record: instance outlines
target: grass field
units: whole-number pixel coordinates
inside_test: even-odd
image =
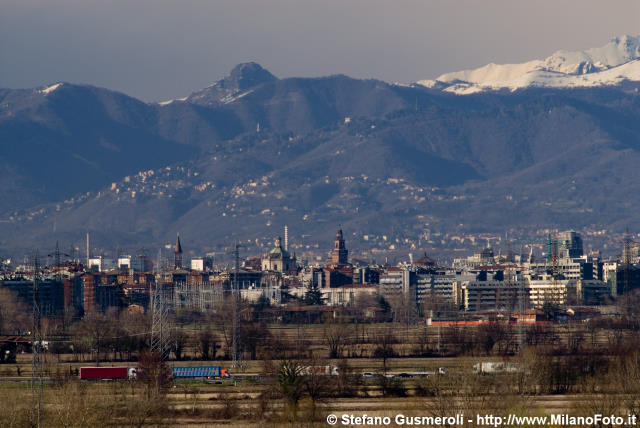
[[[404,326],[368,325],[351,328],[340,359],[328,359],[327,329],[323,325],[269,327],[269,335],[292,344],[282,356],[260,351],[261,359],[243,361],[241,367],[233,368],[228,360],[197,360],[196,348],[186,349],[186,361],[169,361],[168,365],[220,365],[236,376],[222,380],[175,380],[161,388],[141,381],[80,381],[76,373],[79,367],[96,365],[91,355],[45,354],[43,390],[31,385],[31,354],[18,354],[16,363],[0,365],[0,418],[2,427],[38,426],[38,402],[41,426],[61,427],[126,426],[136,427],[327,426],[326,415],[383,416],[393,417],[400,413],[413,416],[498,415],[542,415],[554,413],[585,415],[600,413],[628,414],[640,411],[640,354],[632,331],[611,331],[604,328],[581,331],[582,326],[552,326],[552,341],[527,346],[516,355],[500,354],[497,340],[491,348],[472,348],[454,357],[415,357],[415,348],[423,341],[432,349],[452,349],[451,336],[434,328],[408,328]],[[299,368],[309,365],[336,365],[343,371],[337,376],[285,376],[287,363]],[[509,361],[521,368],[517,372],[486,375],[473,374],[473,364],[490,361]],[[437,371],[442,366],[447,374],[422,377],[390,377],[402,373]],[[100,366],[138,366],[138,361],[101,361]],[[380,342],[380,334],[393,328],[395,340],[386,345]],[[482,333],[477,327],[465,327],[467,333],[478,336]],[[516,340],[518,329],[510,329],[511,338],[502,340]],[[388,355],[377,351],[387,345],[393,352]],[[185,329],[194,338],[201,329]],[[364,377],[365,372],[375,376]]]

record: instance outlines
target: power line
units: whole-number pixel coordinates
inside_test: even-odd
[[[630,297],[631,281],[631,266],[632,264],[631,249],[633,242],[627,229],[624,235],[623,240],[623,269],[624,275],[623,282],[624,308],[625,316],[629,315],[631,303]]]
[[[39,285],[39,251],[35,250],[32,261],[33,271],[33,292],[32,301],[33,305],[32,314],[32,340],[31,344],[32,348],[32,371],[31,386],[36,402],[36,427],[41,427],[41,416],[43,392],[43,359],[42,350],[44,344],[41,329],[41,316],[42,318]]]
[[[152,323],[150,347],[153,354],[157,354],[162,361],[166,361],[169,356],[169,338],[168,317],[167,304],[166,300],[167,296],[166,284],[160,270],[161,250],[159,250],[156,268],[155,285],[152,300]]]
[[[232,288],[233,312],[233,318],[232,327],[233,331],[232,340],[232,345],[233,361],[232,366],[235,368],[241,366],[242,355],[241,354],[239,340],[239,300],[240,296],[239,285],[239,269],[240,259],[239,252],[241,245],[236,242],[233,253],[235,260],[234,278]]]

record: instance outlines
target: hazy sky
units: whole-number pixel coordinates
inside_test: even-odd
[[[236,63],[255,60],[279,77],[316,76],[340,73],[355,77],[371,77],[389,81],[408,82],[435,77],[445,72],[481,66],[489,62],[506,63],[546,57],[558,49],[576,50],[604,45],[609,39],[622,34],[640,35],[640,0],[555,0],[551,1],[489,0],[387,0],[199,0],[164,1],[160,0],[91,1],[87,0],[0,0],[0,87],[18,88],[39,86],[59,81],[88,83],[113,89],[150,101],[182,97],[223,77]]]

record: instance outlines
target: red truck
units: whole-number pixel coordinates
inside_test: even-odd
[[[80,367],[80,379],[85,380],[118,380],[135,379],[137,376],[137,367]]]

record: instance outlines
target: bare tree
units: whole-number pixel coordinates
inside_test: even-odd
[[[200,352],[200,356],[202,360],[208,360],[215,357],[216,351],[216,337],[212,330],[208,327],[199,332],[198,339],[198,348]]]
[[[154,398],[163,397],[166,393],[166,389],[171,380],[171,373],[170,369],[160,356],[158,352],[145,351],[141,354],[138,366],[139,372],[138,379],[145,388],[145,394],[147,398]]]
[[[347,324],[331,323],[326,323],[323,328],[323,337],[329,349],[329,358],[333,359],[342,358],[343,351],[345,347],[349,342],[350,336],[353,334],[351,326]]]
[[[424,356],[428,355],[431,351],[430,346],[432,341],[430,337],[429,330],[428,326],[421,326],[416,329],[416,333],[415,340],[416,345],[412,353],[416,356]]]
[[[224,346],[224,351],[227,358],[231,358],[232,353],[233,335],[233,321],[234,315],[233,313],[235,305],[232,296],[226,296],[215,304],[215,314],[212,318],[216,326],[218,333],[222,339]]]
[[[490,355],[495,349],[499,355],[504,355],[514,351],[515,343],[512,339],[509,328],[505,325],[495,320],[490,320],[489,323],[480,325],[475,332],[476,346],[487,355]]]
[[[303,367],[303,380],[304,390],[309,398],[310,400],[310,407],[309,412],[310,419],[315,420],[317,416],[317,406],[318,402],[325,398],[328,393],[330,386],[330,373],[327,373],[327,368],[331,371],[331,368],[326,360],[312,356],[310,359],[305,361],[305,367]]]
[[[30,323],[29,312],[25,304],[18,300],[16,293],[4,287],[0,287],[0,334],[23,334],[30,329]]]
[[[182,328],[179,327],[172,330],[170,336],[170,348],[174,355],[176,360],[178,361],[182,360],[184,356],[184,352],[187,342],[188,337]],[[215,347],[214,349],[214,355],[215,353]]]
[[[436,294],[432,290],[422,299],[421,312],[426,317],[436,319],[446,317],[450,318],[458,316],[459,309],[452,300],[448,300]]]
[[[418,308],[415,297],[411,292],[403,292],[393,295],[388,298],[393,314],[393,321],[408,326],[416,322],[418,318],[419,314]]]
[[[264,324],[253,322],[245,322],[240,325],[239,335],[240,345],[243,350],[248,353],[251,360],[256,360],[258,356],[258,351],[269,343],[271,338],[271,334]]]
[[[278,385],[282,394],[286,401],[287,406],[287,410],[293,417],[295,419],[297,415],[298,404],[304,393],[304,387],[303,368],[299,360],[289,359],[291,360],[283,360],[280,364],[277,379]]]
[[[450,351],[455,355],[463,354],[469,351],[473,348],[473,336],[469,329],[464,326],[451,325],[444,329],[443,334],[443,342],[450,347]]]
[[[346,359],[340,359],[337,364],[337,368],[338,372],[337,376],[332,376],[331,378],[333,385],[333,396],[340,397],[348,397],[356,395],[356,389],[361,383],[361,376],[356,375]]]
[[[146,339],[148,339],[150,322],[149,317],[143,313],[139,312],[122,311],[119,316],[119,324],[122,336],[120,340],[123,352],[126,354],[126,359],[131,360],[134,353],[139,353],[146,347]]]
[[[388,368],[388,359],[396,355],[395,350],[393,345],[397,343],[397,339],[395,336],[391,327],[384,327],[374,335],[374,340],[375,348],[373,352],[373,357],[381,359],[382,363],[382,372],[386,375]]]
[[[545,325],[535,324],[527,327],[526,334],[526,341],[527,345],[536,347],[545,345],[549,345],[557,341],[558,337],[555,333],[552,327]]]
[[[101,354],[105,354],[108,347],[108,339],[113,336],[112,322],[105,314],[97,312],[88,312],[82,321],[76,324],[71,332],[75,338],[74,342],[85,345],[90,351],[95,353],[95,364],[99,366]]]

